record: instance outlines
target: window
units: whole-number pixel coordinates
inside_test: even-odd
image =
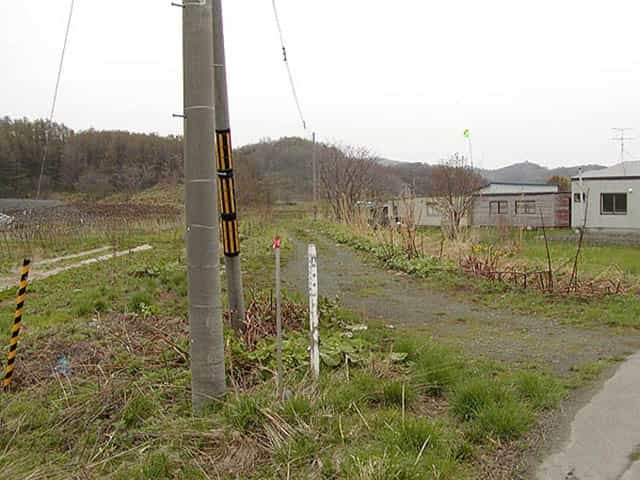
[[[502,214],[507,214],[508,212],[508,202],[506,201],[490,201],[489,206],[489,212],[490,216],[492,216]]]
[[[601,215],[627,215],[627,193],[601,193]]]
[[[432,217],[438,217],[440,216],[440,212],[438,208],[436,203],[431,202],[427,202],[426,205],[426,212],[427,216]]]
[[[586,194],[584,193],[575,193],[574,196],[574,203],[582,203],[586,198]]]
[[[527,201],[515,201],[516,215],[536,215],[536,202],[527,200]]]

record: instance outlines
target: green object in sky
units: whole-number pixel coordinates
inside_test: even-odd
[[[470,138],[470,131],[469,129],[465,129],[463,133],[465,138]]]

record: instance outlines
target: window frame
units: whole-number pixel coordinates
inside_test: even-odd
[[[600,194],[600,215],[628,215],[628,194],[625,192],[604,192]],[[624,211],[616,209],[616,197],[624,195],[625,201],[625,207]],[[612,211],[605,211],[604,204],[604,200],[605,196],[612,196]]]
[[[425,208],[427,217],[440,217],[441,213],[438,208],[436,202],[432,202],[426,201],[425,204]]]
[[[489,216],[508,215],[509,213],[509,202],[506,200],[489,200]],[[492,207],[492,205],[497,205],[497,213]],[[505,211],[502,211],[502,206],[505,206]]]
[[[535,200],[515,200],[515,215],[536,215],[537,211],[537,205]],[[533,209],[531,212],[527,207],[533,205]],[[520,210],[523,203],[525,207],[522,212]]]

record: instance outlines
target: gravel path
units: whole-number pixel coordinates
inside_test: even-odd
[[[640,349],[639,336],[619,333],[610,328],[577,328],[544,318],[515,314],[508,311],[487,308],[431,289],[422,281],[400,273],[387,271],[375,265],[348,247],[337,245],[324,237],[318,242],[320,295],[331,297],[339,295],[345,306],[363,314],[368,320],[379,320],[401,329],[419,329],[446,343],[461,347],[465,352],[515,364],[535,364],[544,366],[557,374],[567,374],[571,367],[613,356],[628,355]],[[296,240],[292,257],[284,269],[283,278],[289,289],[305,293],[307,278],[306,244]]]
[[[507,361],[510,365],[535,366],[566,376],[573,367],[615,356],[626,356],[640,350],[640,336],[605,327],[599,328],[586,328],[563,325],[561,321],[481,306],[464,299],[433,290],[423,281],[398,272],[387,271],[348,247],[339,245],[327,238],[317,239],[320,295],[331,297],[339,296],[345,306],[359,312],[367,319],[380,321],[400,329],[425,332],[440,341],[458,347],[465,353],[498,361]],[[536,467],[546,455],[564,447],[571,432],[571,425],[575,415],[599,390],[601,384],[578,391],[559,408],[542,419],[538,427],[514,446],[499,449],[480,462],[481,480],[507,480],[536,478]],[[287,288],[306,294],[307,276],[307,244],[296,240],[292,257],[283,270],[283,277]],[[612,367],[606,372],[609,376],[615,372]]]

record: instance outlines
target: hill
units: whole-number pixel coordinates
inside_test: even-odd
[[[558,176],[569,177],[577,175],[580,168],[584,171],[591,170],[596,170],[606,168],[599,165],[589,165],[570,167],[563,167],[551,169],[529,162],[521,162],[505,167],[493,170],[481,170],[482,175],[490,181],[499,182],[508,182],[543,183],[553,176]]]

